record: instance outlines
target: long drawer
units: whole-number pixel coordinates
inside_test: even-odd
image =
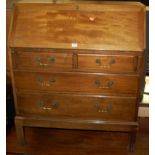
[[[136,98],[118,97],[114,97],[98,96],[96,95],[92,96],[84,95],[62,94],[43,94],[40,93],[36,94],[18,94],[17,97],[17,101],[19,109],[20,114],[26,115],[47,116],[47,117],[52,116],[59,116],[57,117],[65,116],[81,118],[99,119],[108,120],[133,121],[135,116],[135,110]]]
[[[123,75],[111,74],[96,74],[76,73],[48,73],[28,72],[22,72],[16,71],[14,72],[15,78],[15,84],[17,89],[36,90],[48,91],[73,92],[77,92],[98,93],[105,93],[120,94],[118,93],[125,94],[129,94],[136,95],[138,87],[138,77],[136,76]]]

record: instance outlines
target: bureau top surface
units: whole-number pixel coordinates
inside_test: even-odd
[[[32,4],[17,4],[14,6],[14,10],[12,27],[10,35],[10,46],[13,47],[48,48],[55,48],[78,49],[91,49],[104,50],[137,51],[142,51],[145,47],[145,10],[144,6],[136,3],[131,5],[129,4],[63,4],[46,4],[41,3],[36,4],[30,3]]]

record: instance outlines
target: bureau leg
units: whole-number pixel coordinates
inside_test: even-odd
[[[18,142],[22,145],[25,145],[26,143],[25,139],[24,126],[22,125],[22,121],[17,119],[15,119],[15,123],[16,129],[17,138]]]
[[[133,152],[135,148],[136,136],[136,132],[130,132],[129,135],[129,151],[132,152]]]

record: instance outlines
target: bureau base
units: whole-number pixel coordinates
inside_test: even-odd
[[[24,127],[37,127],[56,128],[74,129],[87,130],[95,130],[112,131],[116,131],[127,132],[129,135],[129,150],[130,152],[134,151],[134,149],[136,138],[136,134],[138,127],[138,123],[136,122],[123,122],[96,120],[88,120],[73,118],[50,118],[44,118],[32,117],[16,116],[15,121],[17,136],[19,143],[22,145],[26,144],[24,129]]]

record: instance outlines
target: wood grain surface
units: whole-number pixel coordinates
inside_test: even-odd
[[[76,68],[83,70],[91,71],[104,72],[121,73],[127,73],[136,72],[138,69],[138,56],[130,55],[104,55],[104,52],[102,55],[92,54],[78,54],[78,67]]]
[[[37,70],[39,69],[42,70],[46,70],[50,71],[54,69],[63,69],[61,70],[68,69],[72,69],[73,65],[73,60],[72,62],[73,57],[71,53],[55,52],[47,52],[45,51],[35,52],[35,50],[31,52],[21,52],[23,51],[16,52],[14,53],[13,58],[14,68],[17,69]]]
[[[136,98],[130,97],[132,98],[126,97],[110,97],[98,95],[91,96],[89,95],[81,95],[61,94],[54,94],[37,93],[33,94],[18,94],[17,97],[17,101],[19,106],[19,110],[21,115],[36,116],[50,117],[54,116],[63,117],[63,116],[77,118],[88,119],[92,119],[110,120],[115,121],[113,120],[122,121],[134,121],[135,108]]]
[[[142,51],[145,47],[145,21],[144,16],[145,10],[144,6],[135,4],[135,5],[118,4],[113,5],[101,4],[100,5],[94,4],[89,4],[89,6],[86,4],[61,4],[57,5],[51,4],[35,4],[34,8],[32,3],[30,4],[16,4],[15,8],[14,17],[14,21],[11,38],[10,47],[26,47],[51,48],[90,49],[119,50],[128,50],[135,51],[133,50]]]
[[[28,90],[39,91],[68,92],[72,92],[93,93],[102,93],[100,94],[107,93],[111,93],[111,95],[118,94],[131,95],[135,96],[137,95],[138,83],[138,76],[134,75],[117,75],[100,73],[96,74],[92,73],[79,73],[75,72],[69,73],[53,73],[33,72],[25,72],[15,71],[14,74],[15,79],[16,83],[16,89],[19,90]]]
[[[136,73],[140,71],[142,57],[140,53],[136,51],[131,53],[130,51],[123,52],[119,51],[109,51],[87,50],[68,50],[50,49],[22,48],[17,48],[12,54],[13,62],[13,66],[15,70],[22,70],[43,71],[47,71],[51,72],[56,71],[72,71],[93,72],[114,73]]]

